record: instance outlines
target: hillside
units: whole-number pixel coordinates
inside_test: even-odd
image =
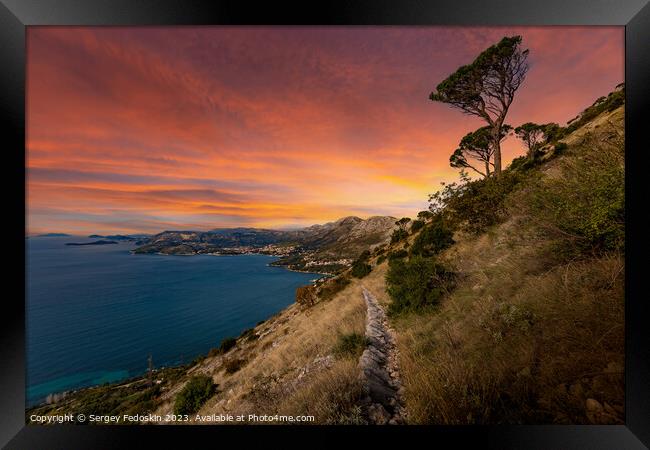
[[[622,215],[624,194],[623,137],[624,111],[620,106],[612,111],[604,111],[564,137],[532,168],[509,171],[508,191],[501,206],[495,203],[484,185],[470,200],[452,202],[457,211],[448,215],[448,222],[463,214],[463,208],[500,206],[490,222],[453,225],[453,243],[431,259],[453,275],[450,280],[435,274],[430,281],[436,289],[413,289],[423,302],[408,304],[393,316],[401,358],[401,373],[411,422],[436,424],[525,423],[624,424],[624,220]],[[417,234],[391,247],[389,254],[405,247],[410,255],[399,262],[383,263],[374,271],[399,273],[410,283],[419,278],[413,271],[420,260],[414,255],[419,239],[430,224]],[[380,283],[374,291],[388,308],[396,303]],[[387,287],[394,292],[402,286],[395,279]]]
[[[345,218],[329,224],[313,226],[280,238],[270,230],[199,233],[169,232],[154,236],[147,245],[187,245],[195,254],[212,245],[212,239],[262,246],[265,239],[283,239],[301,247],[299,252],[282,259],[287,266],[307,267],[309,262],[344,257],[355,260],[334,277],[298,289],[296,303],[234,339],[225,340],[205,356],[186,366],[156,370],[150,376],[72,393],[34,411],[50,414],[67,411],[150,413],[164,415],[179,410],[179,399],[192,398],[194,384],[206,381],[214,389],[197,397],[197,410],[189,414],[189,423],[215,423],[204,418],[224,414],[313,415],[315,424],[393,423],[367,405],[373,390],[367,372],[386,383],[373,389],[397,394],[386,402],[404,402],[402,420],[410,424],[480,424],[495,423],[624,424],[624,210],[623,107],[598,104],[597,114],[588,109],[580,126],[568,128],[560,140],[548,144],[536,159],[516,159],[499,178],[447,185],[437,199],[435,211],[395,231],[394,218]],[[366,291],[388,312],[387,324],[370,323]],[[373,338],[378,331],[382,342],[394,340],[396,347],[376,354]],[[378,363],[367,370],[359,363],[370,358]]]

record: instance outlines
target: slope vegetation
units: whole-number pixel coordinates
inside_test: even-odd
[[[422,230],[393,245],[376,258],[389,283],[374,286],[374,293],[386,304],[393,307],[392,319],[397,335],[408,416],[411,423],[452,424],[483,423],[547,423],[624,424],[624,204],[623,107],[612,110],[604,110],[548,148],[541,160],[506,170],[501,181],[482,182],[466,188],[464,196],[447,190],[446,209],[439,211],[440,223],[432,219]],[[423,256],[421,235],[444,226],[453,231],[453,243]],[[444,233],[429,232],[425,241],[436,243]],[[477,220],[479,211],[491,211]]]

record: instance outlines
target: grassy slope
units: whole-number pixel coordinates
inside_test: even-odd
[[[362,423],[358,401],[361,392],[358,378],[357,359],[352,355],[348,357],[335,357],[334,350],[340,335],[354,333],[364,334],[365,325],[365,306],[362,298],[360,285],[357,279],[330,300],[321,302],[307,309],[295,304],[255,328],[253,334],[260,337],[249,339],[240,337],[236,347],[225,354],[207,358],[192,368],[185,377],[168,392],[156,413],[163,414],[172,412],[174,397],[192,374],[204,373],[212,377],[217,386],[217,394],[202,407],[198,414],[268,414],[315,415],[315,423]],[[240,361],[240,368],[232,374],[224,370],[230,361]]]
[[[405,315],[395,320],[409,420],[413,423],[623,423],[624,302],[623,289],[624,259],[619,253],[570,260],[557,258],[557,250],[562,241],[539,225],[537,217],[525,213],[528,192],[511,195],[509,220],[476,237],[455,235],[456,243],[439,257],[460,276],[458,285],[435,310]],[[584,155],[587,150],[582,140],[588,132],[595,133],[597,143],[610,134],[612,127],[623,130],[623,108],[604,114],[563,140],[570,146],[562,155],[541,166],[542,179],[561,186],[577,180],[567,180],[563,167]],[[384,292],[385,286],[379,282],[371,289],[386,303],[390,301]],[[603,405],[593,413],[586,408],[587,399],[595,399]],[[386,271],[384,262],[376,272]]]

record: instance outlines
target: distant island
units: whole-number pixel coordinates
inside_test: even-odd
[[[84,246],[97,245],[101,245],[118,244],[118,242],[111,240],[97,240],[99,241],[95,241],[86,243],[67,243],[64,245],[71,246]]]
[[[37,237],[68,237],[72,236],[70,234],[62,233],[44,233],[46,234],[41,234],[34,236]]]
[[[120,234],[114,235],[105,235],[93,234],[88,236],[89,238],[102,239],[106,239],[116,241],[134,241],[146,238],[151,235],[143,234],[121,235]]]

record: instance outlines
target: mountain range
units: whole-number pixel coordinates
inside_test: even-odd
[[[139,246],[132,252],[142,254],[153,253],[171,255],[222,254],[263,253],[281,257],[272,264],[284,266],[294,270],[307,270],[328,273],[332,273],[346,267],[366,249],[387,242],[395,226],[396,218],[388,216],[374,216],[364,220],[355,216],[350,216],[324,224],[319,224],[296,230],[280,230],[249,228],[220,228],[207,231],[166,231],[138,241]]]

